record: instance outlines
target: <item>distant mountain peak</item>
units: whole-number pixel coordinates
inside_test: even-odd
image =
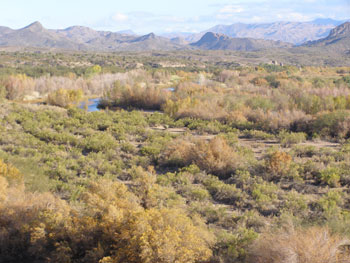
[[[346,22],[338,26],[331,30],[330,34],[329,34],[328,38],[333,38],[346,36],[350,36],[350,22]]]
[[[44,30],[45,29],[41,23],[37,21],[34,22],[27,26],[22,29],[33,31],[31,32],[39,32]]]
[[[149,34],[142,36],[138,37],[131,42],[142,42],[148,40],[153,40],[157,38],[155,34],[153,33],[149,33]]]
[[[230,38],[226,35],[218,33],[211,32],[207,32],[201,39],[201,40],[207,42],[205,41],[209,41],[226,40]]]
[[[153,32],[151,33],[150,33],[144,36],[144,38],[151,39],[155,39],[156,37],[156,36]]]

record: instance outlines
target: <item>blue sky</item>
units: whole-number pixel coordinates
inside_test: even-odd
[[[139,0],[17,0],[1,0],[0,17],[0,25],[16,28],[24,27],[34,21],[39,21],[47,28],[63,28],[73,25],[79,25],[88,26],[100,30],[116,31],[130,29],[138,33],[146,33],[153,32],[157,33],[172,32],[198,32],[219,24],[230,24],[238,22],[249,23],[259,23],[277,21],[310,21],[316,18],[331,18],[341,20],[350,18],[350,0],[235,0]]]

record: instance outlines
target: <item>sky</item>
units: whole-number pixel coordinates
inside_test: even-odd
[[[130,29],[139,34],[144,34],[152,32],[157,34],[171,32],[199,32],[219,24],[227,25],[239,22],[246,23],[260,23],[280,21],[309,21],[319,18],[329,18],[341,20],[350,18],[350,0],[230,0],[99,0],[0,0],[1,5],[0,12],[0,25],[10,27],[15,29],[23,27],[35,21],[40,21],[44,27],[52,29],[60,29],[75,25],[87,26],[99,30],[117,31]]]

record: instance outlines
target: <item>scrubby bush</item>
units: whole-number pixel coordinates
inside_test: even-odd
[[[260,209],[265,210],[270,209],[272,208],[274,203],[277,199],[277,193],[278,189],[277,186],[272,183],[268,183],[264,181],[264,182],[254,184],[252,190],[252,196],[256,201],[257,204]]]
[[[47,102],[48,104],[67,108],[68,107],[75,105],[80,102],[83,98],[83,91],[81,90],[74,90],[60,89],[50,94],[49,94],[47,98]]]
[[[218,136],[208,142],[203,140],[196,140],[192,142],[182,140],[176,141],[168,146],[163,153],[159,162],[164,165],[168,165],[187,166],[191,164],[195,164],[203,170],[221,177],[227,177],[234,172],[246,162],[240,154],[228,145],[227,141],[221,136]]]
[[[330,167],[326,169],[321,171],[319,177],[322,183],[324,183],[332,187],[335,187],[339,185],[340,175],[339,169],[332,167]]]
[[[248,262],[255,263],[274,263],[289,262],[312,263],[340,263],[350,261],[350,254],[342,254],[342,249],[349,244],[349,241],[337,235],[332,235],[328,228],[312,227],[307,229],[295,229],[291,228],[285,232],[279,231],[276,233],[266,233],[260,236],[258,240],[250,247]]]
[[[277,137],[279,140],[279,141],[283,147],[290,147],[291,145],[300,143],[305,141],[306,139],[306,134],[301,132],[298,133],[288,132],[284,130],[280,132]]]
[[[340,215],[341,209],[340,207],[343,205],[344,201],[342,192],[333,189],[333,190],[328,191],[327,193],[322,196],[318,202],[318,204],[321,208],[325,216],[329,218],[330,217],[334,216],[336,217]]]
[[[267,179],[278,179],[287,176],[290,170],[292,162],[292,158],[288,153],[281,151],[276,151],[269,155],[265,161],[265,165],[267,172]]]
[[[208,178],[204,179],[203,183],[204,185],[212,196],[214,200],[215,200],[229,204],[238,204],[240,200],[241,200],[245,197],[244,196],[243,192],[234,185],[228,184],[226,184],[221,181],[216,177],[212,176],[208,176]]]
[[[309,132],[310,134],[317,133],[323,136],[328,136],[341,139],[342,138],[348,138],[350,135],[350,113],[346,111],[335,111],[337,112],[323,114],[319,115],[314,121],[310,123],[311,125]]]
[[[218,238],[216,249],[218,254],[213,258],[218,260],[214,262],[230,262],[234,261],[241,262],[245,262],[247,254],[247,249],[259,235],[253,230],[242,227],[233,233],[226,231],[221,231],[217,234]]]
[[[244,130],[243,132],[243,136],[245,136],[247,138],[251,138],[263,140],[270,140],[275,138],[275,136],[273,134],[267,133],[263,131],[255,130]]]

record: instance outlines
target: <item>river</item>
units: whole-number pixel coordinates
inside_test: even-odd
[[[98,107],[99,103],[101,99],[99,98],[95,98],[93,99],[89,99],[87,103],[88,104],[87,107],[87,112],[93,112],[101,110]],[[84,102],[80,104],[79,108],[84,109],[86,109],[86,102]]]

